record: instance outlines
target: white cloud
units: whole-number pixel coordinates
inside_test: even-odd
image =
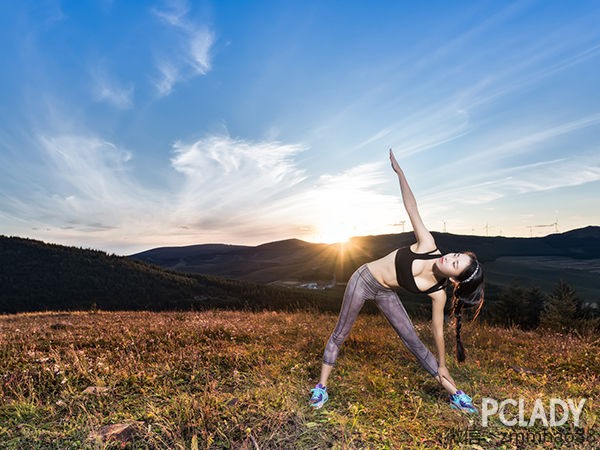
[[[284,227],[297,221],[295,214],[282,218],[274,204],[282,205],[304,178],[303,171],[296,166],[293,158],[305,149],[304,145],[275,142],[251,142],[224,136],[210,136],[190,144],[178,143],[174,145],[171,166],[172,173],[180,176],[169,186],[157,191],[141,184],[135,177],[131,152],[95,136],[73,134],[45,135],[38,138],[43,165],[38,172],[45,175],[18,197],[0,196],[0,210],[16,228],[23,229],[23,222],[28,223],[36,237],[53,241],[74,243],[113,242],[113,246],[141,248],[153,245],[211,241],[230,242],[235,235],[246,242],[268,241]],[[170,168],[164,167],[165,178]]]
[[[543,144],[549,142],[561,136],[580,130],[600,124],[600,114],[593,114],[579,119],[549,127],[521,136],[486,149],[481,149],[464,158],[458,159],[447,167],[458,167],[483,161],[489,164],[493,160],[505,159],[505,158],[516,155],[522,155],[528,152],[539,151]]]
[[[99,138],[75,135],[60,135],[58,136],[41,136],[40,140],[46,161],[52,187],[49,192],[50,200],[48,206],[56,211],[58,216],[70,222],[94,223],[105,222],[113,226],[120,225],[120,215],[124,210],[128,210],[145,195],[130,178],[126,164],[132,157],[131,153]]]
[[[159,75],[154,83],[159,96],[165,96],[170,94],[174,85],[180,82],[185,81],[200,75],[205,75],[212,69],[211,50],[215,40],[214,33],[208,26],[196,23],[189,18],[190,7],[188,3],[183,1],[171,1],[166,3],[164,9],[152,8],[152,13],[172,32],[168,45],[158,50],[157,65]]]
[[[179,76],[178,69],[174,65],[167,61],[161,61],[157,66],[160,74],[160,78],[155,82],[155,87],[158,92],[159,96],[165,96],[170,94],[172,90],[174,84],[179,81]]]
[[[45,133],[37,140],[45,162],[35,174],[45,173],[46,178],[36,177],[30,191],[17,197],[0,196],[0,209],[5,223],[15,223],[15,229],[23,229],[25,222],[33,231],[33,237],[65,243],[106,246],[109,241],[114,248],[137,250],[162,245],[184,245],[196,242],[258,243],[291,237],[330,242],[344,235],[382,234],[400,231],[392,225],[406,219],[406,230],[410,228],[396,185],[386,160],[352,167],[333,173],[323,173],[310,180],[298,165],[297,157],[308,148],[302,144],[237,139],[225,134],[208,136],[191,143],[178,142],[173,145],[170,166],[163,168],[163,174],[171,180],[160,190],[143,185],[134,175],[133,152],[93,135]],[[560,158],[486,172],[463,173],[458,183],[440,178],[434,194],[415,192],[424,218],[429,225],[440,223],[440,215],[453,220],[453,228],[459,222],[448,215],[481,208],[498,199],[582,184],[600,180],[600,156],[591,152],[585,155]]]
[[[265,221],[265,214],[271,207],[269,203],[272,199],[286,195],[290,189],[302,181],[304,177],[303,172],[295,166],[292,158],[306,148],[300,144],[284,144],[277,142],[250,142],[232,138],[228,136],[210,136],[191,144],[175,143],[174,148],[175,154],[171,161],[173,168],[178,172],[185,175],[185,181],[177,195],[178,214],[176,219],[180,225],[202,227],[209,223],[223,222],[231,226],[234,222],[243,226],[243,216],[252,215],[258,223]]]
[[[196,31],[195,31],[190,40],[190,54],[197,73],[203,75],[207,73],[211,69],[210,50],[213,43],[214,37],[213,33],[205,29],[201,29]]]
[[[600,154],[594,152],[567,158],[561,158],[508,168],[482,172],[473,171],[461,173],[460,182],[451,186],[447,183],[439,185],[435,193],[420,196],[422,200],[419,204],[426,213],[426,223],[436,225],[438,229],[442,229],[442,218],[448,221],[448,231],[457,233],[498,234],[521,236],[532,234],[528,226],[536,223],[549,224],[560,216],[561,230],[573,228],[598,221],[592,199],[586,210],[586,219],[572,220],[563,214],[571,208],[570,203],[577,204],[582,199],[573,197],[568,188],[600,182]],[[539,231],[551,231],[551,227],[545,227]],[[592,185],[584,189],[588,192],[593,191]]]
[[[189,12],[190,8],[188,2],[184,0],[171,0],[164,2],[164,9],[152,8],[151,10],[153,14],[169,25],[177,27],[185,27],[185,17]]]
[[[582,156],[574,156],[568,159],[562,159],[549,162],[543,165],[539,165],[534,168],[524,170],[521,168],[515,171],[515,175],[499,183],[500,187],[518,194],[551,190],[566,187],[576,186],[600,180],[600,156],[596,155],[584,155]]]
[[[465,174],[460,179],[460,184],[453,186],[447,184],[440,186],[436,192],[422,197],[428,211],[442,211],[451,209],[459,205],[482,205],[504,197],[512,197],[535,192],[545,191],[580,185],[600,180],[600,154],[585,154],[575,155],[567,159],[562,158],[502,169],[490,172],[478,173],[471,175]]]
[[[138,250],[159,245],[181,245],[197,242],[257,243],[292,237],[325,240],[341,227],[345,227],[349,234],[364,234],[376,224],[388,225],[397,221],[400,210],[399,197],[385,195],[378,191],[389,180],[383,175],[382,164],[368,164],[350,168],[339,173],[321,175],[311,183],[296,162],[296,157],[307,148],[303,145],[268,141],[253,142],[222,135],[208,136],[195,142],[174,144],[170,170],[177,177],[161,190],[154,190],[140,183],[135,177],[132,152],[95,136],[71,134],[51,135],[47,134],[39,137],[46,178],[38,180],[37,188],[17,198],[0,197],[0,210],[22,229],[25,221],[32,230],[33,237],[78,245],[101,245],[105,249],[107,241],[115,248]]]
[[[360,149],[374,142],[376,142],[382,139],[387,136],[392,132],[392,128],[385,128],[380,130],[365,140],[356,145],[353,149],[354,150]]]
[[[19,196],[7,195],[0,199],[0,209],[12,218],[10,222],[15,223],[26,222],[33,230],[44,230],[44,235],[39,237],[71,243],[75,238],[82,242],[100,240],[122,239],[134,230],[138,233],[146,231],[155,233],[155,216],[166,202],[163,194],[140,186],[133,177],[130,165],[132,153],[96,137],[71,134],[39,136],[38,142],[42,166],[32,168],[33,182],[24,183]],[[21,173],[22,177],[31,175]]]
[[[105,69],[98,67],[91,71],[92,81],[92,92],[95,100],[106,102],[120,109],[130,109],[133,105],[134,85],[131,83],[125,86],[122,85],[107,75]]]

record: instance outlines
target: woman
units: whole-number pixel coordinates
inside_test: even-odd
[[[465,361],[464,350],[460,337],[462,307],[481,307],[483,300],[483,269],[472,252],[441,254],[431,234],[424,225],[418,211],[416,202],[404,174],[390,149],[390,162],[399,179],[403,202],[410,219],[417,243],[394,251],[381,259],[365,264],[354,272],[347,284],[337,324],[325,348],[320,380],[312,391],[311,406],[319,409],[328,399],[327,382],[341,346],[348,334],[365,300],[372,299],[391,324],[409,350],[413,353],[419,362],[450,394],[451,407],[475,414],[478,410],[473,406],[471,398],[457,388],[446,366],[443,329],[446,298],[445,285],[453,285],[453,303],[456,322],[457,356],[459,361]],[[395,291],[399,287],[415,293],[427,294],[432,299],[432,328],[438,359],[426,348],[417,335],[413,325]]]

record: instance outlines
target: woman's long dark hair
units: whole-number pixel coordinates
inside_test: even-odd
[[[462,308],[476,307],[475,318],[479,314],[484,300],[484,279],[483,268],[472,251],[462,252],[469,256],[471,261],[469,265],[455,280],[453,294],[453,309],[455,319],[456,341],[456,354],[459,362],[465,361],[465,353],[461,338],[462,316]]]

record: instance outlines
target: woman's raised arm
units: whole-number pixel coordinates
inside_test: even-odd
[[[417,251],[427,251],[435,248],[435,242],[432,235],[424,225],[418,210],[417,203],[404,174],[397,161],[396,160],[392,150],[390,148],[389,155],[391,164],[393,169],[398,176],[402,197],[403,203],[407,212],[412,225],[417,242]]]

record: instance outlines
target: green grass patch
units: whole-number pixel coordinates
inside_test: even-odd
[[[198,312],[109,312],[29,313],[0,317],[2,365],[0,369],[0,447],[10,449],[86,448],[187,449],[257,448],[264,449],[432,449],[479,448],[468,441],[475,435],[482,439],[480,448],[524,448],[515,435],[518,429],[505,427],[493,416],[488,429],[481,428],[480,418],[464,415],[448,407],[446,393],[415,361],[381,315],[360,315],[341,353],[329,382],[330,400],[322,410],[314,411],[308,405],[309,392],[319,376],[323,347],[336,322],[336,314],[214,311]],[[479,323],[467,323],[462,330],[469,359],[458,367],[449,354],[450,371],[460,388],[473,395],[476,405],[483,397],[524,399],[529,406],[538,398],[588,398],[582,417],[582,429],[590,440],[595,438],[599,402],[600,342],[596,335],[577,335],[501,328]],[[88,439],[89,434],[103,426],[128,421],[142,423],[128,444],[102,443]],[[582,430],[534,427],[533,431],[554,433],[554,437],[571,436]],[[415,322],[418,332],[431,349],[432,341],[428,322]],[[91,385],[106,388],[105,392],[86,394],[82,392]],[[532,444],[525,448],[552,448],[543,444]],[[446,342],[453,342],[452,330],[448,328]],[[563,448],[581,448],[567,442]]]

